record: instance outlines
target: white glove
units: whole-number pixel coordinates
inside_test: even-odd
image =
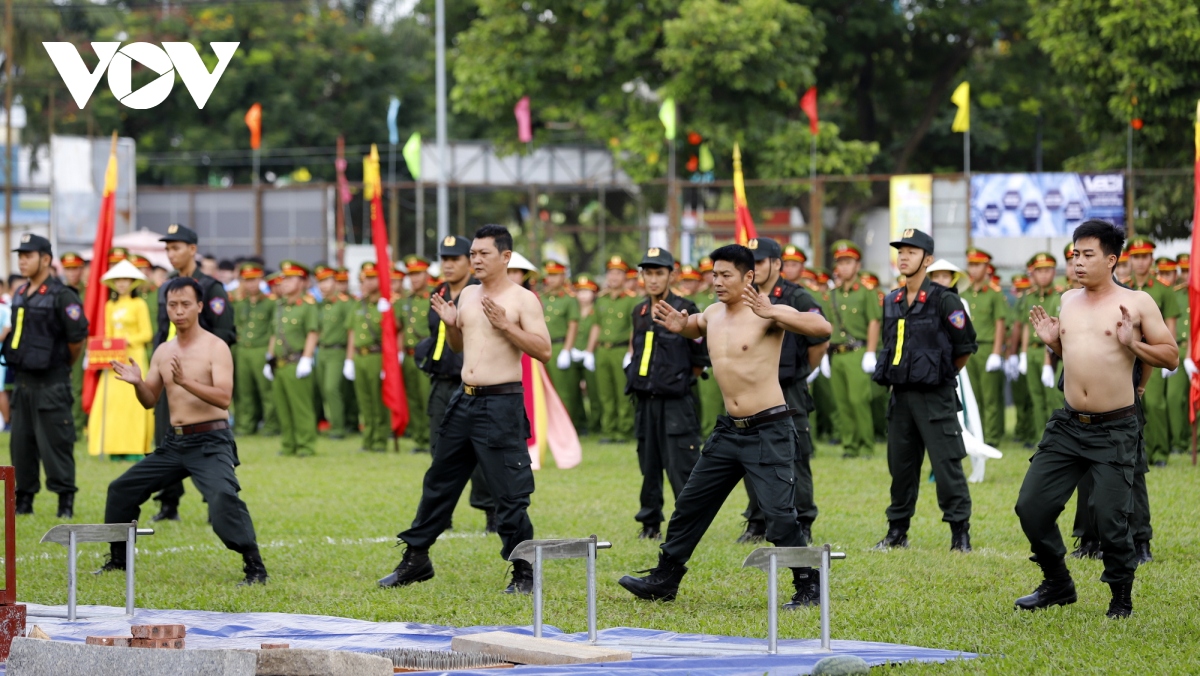
[[[985,366],[986,372],[993,372],[1000,371],[1003,367],[1003,359],[1000,354],[993,353],[988,356]]]
[[[596,369],[594,353],[586,351],[582,351],[582,363],[585,369],[586,369],[590,372],[595,372]]]
[[[877,357],[875,353],[868,350],[863,356],[862,363],[862,370],[868,374],[872,374],[875,372],[877,364]]]
[[[1187,374],[1188,374],[1189,379],[1197,374],[1198,370],[1196,364],[1189,358],[1184,358],[1183,365]]]
[[[1005,360],[1004,370],[1007,378],[1010,382],[1018,379],[1020,374],[1019,367],[1019,360],[1017,355],[1011,355]]]
[[[825,354],[822,358],[819,368],[821,375],[827,378],[831,378],[831,367],[829,355]]]
[[[622,367],[623,369],[628,367],[632,360],[632,352],[627,352],[624,357],[622,361]]]
[[[345,379],[352,382],[355,380],[356,374],[354,363],[352,359],[345,359],[343,366],[342,373]]]
[[[398,353],[398,364],[403,365],[405,358],[405,354],[404,349],[399,349],[397,355]]]
[[[1163,368],[1161,371],[1162,378],[1167,379],[1174,375],[1178,370],[1178,368],[1168,371],[1167,369]]]
[[[1049,364],[1043,366],[1041,374],[1041,381],[1044,386],[1048,388],[1053,388],[1056,386],[1056,382],[1054,370]]]
[[[263,372],[264,377],[266,377],[268,381],[272,381],[272,383],[274,379],[273,370],[271,365],[272,364],[268,363],[264,365]]]
[[[581,362],[583,358],[584,351],[575,348],[571,348],[570,352],[571,356],[571,360],[576,363]]]
[[[89,362],[88,355],[85,353],[83,357],[82,364],[82,369],[86,371],[88,368]]]
[[[386,313],[391,307],[390,300],[381,297],[377,302],[377,308],[380,313]]]
[[[312,373],[313,363],[313,357],[303,357],[302,355],[298,362],[296,370],[296,376],[301,379],[307,377]]]
[[[810,384],[821,374],[820,365],[818,367],[813,369],[807,377],[806,382]]]
[[[381,369],[380,374],[380,381],[385,380],[386,373],[385,371]]]
[[[565,370],[570,368],[572,362],[571,351],[567,349],[563,349],[559,354],[557,358],[556,365],[559,370]]]
[[[1018,372],[1022,375],[1027,374],[1028,367],[1027,360],[1027,353],[1020,353],[1018,360]]]

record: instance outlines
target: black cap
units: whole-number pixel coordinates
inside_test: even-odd
[[[747,248],[752,250],[756,262],[768,259],[773,259],[782,258],[782,247],[775,239],[765,237],[750,239],[747,243]]]
[[[52,255],[52,247],[50,241],[46,238],[36,234],[31,233],[27,233],[22,236],[18,247],[13,250],[15,252],[37,252]]]
[[[438,253],[439,257],[444,257],[469,256],[471,241],[464,237],[450,235],[443,239],[439,245]]]
[[[198,244],[198,236],[196,232],[185,226],[177,224],[168,225],[167,234],[159,239],[160,242],[167,242],[178,241],[187,244]]]
[[[934,252],[934,240],[930,235],[920,230],[914,229],[907,229],[903,231],[900,239],[889,243],[894,248],[899,248],[903,246],[910,246],[923,249],[927,254],[932,255]]]
[[[638,267],[655,267],[674,268],[674,260],[673,256],[667,249],[658,247],[650,247],[645,253]]]

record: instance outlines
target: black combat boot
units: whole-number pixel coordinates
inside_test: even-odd
[[[963,553],[968,553],[972,551],[969,534],[970,526],[969,521],[963,520],[963,521],[950,523],[951,533],[951,551],[955,551]]]
[[[889,521],[889,530],[883,539],[874,546],[874,549],[884,551],[893,548],[908,548],[907,532],[909,525],[907,521]]]
[[[1057,605],[1065,605],[1077,602],[1076,588],[1063,559],[1058,559],[1047,563],[1036,561],[1043,571],[1044,580],[1031,594],[1018,598],[1015,602],[1015,608],[1032,611]]]
[[[165,520],[176,521],[180,521],[180,517],[178,511],[178,505],[174,504],[160,503],[160,511],[151,518],[152,522],[157,522]]]
[[[751,521],[747,521],[745,530],[736,541],[739,544],[755,544],[763,542],[765,538],[765,524],[760,522]]]
[[[420,549],[409,546],[405,550],[402,560],[395,568],[393,572],[378,581],[378,585],[385,588],[405,586],[411,584],[428,580],[434,578],[434,569],[428,555],[428,549]]]
[[[496,512],[493,508],[489,510],[485,510],[485,517],[486,521],[485,528],[485,533],[492,534],[497,533],[497,523]]]
[[[532,564],[522,559],[518,559],[513,561],[512,577],[510,583],[502,592],[506,594],[531,594],[533,590],[533,571]]]
[[[1132,604],[1131,595],[1133,582],[1131,580],[1127,582],[1117,583],[1109,583],[1112,593],[1112,598],[1106,616],[1111,619],[1121,619],[1129,617],[1132,613]]]
[[[1078,547],[1069,555],[1074,558],[1103,559],[1103,554],[1099,541],[1080,538]]]
[[[783,604],[783,609],[790,610],[819,605],[820,601],[820,573],[818,569],[810,568],[792,568],[795,593],[790,602]]]
[[[661,540],[661,523],[644,523],[641,531],[638,536],[638,539]]]
[[[644,577],[638,578],[631,576],[624,576],[617,583],[641,599],[655,601],[671,601],[675,599],[680,582],[687,571],[686,566],[671,561],[664,553],[660,553],[658,565],[654,568],[636,572],[649,574]]]
[[[64,519],[72,519],[74,515],[73,509],[74,501],[74,493],[62,493],[58,495],[58,505],[57,518]]]
[[[1139,566],[1146,563],[1152,562],[1153,558],[1150,547],[1150,542],[1147,540],[1139,540],[1134,542],[1135,556],[1135,563]]]
[[[106,559],[103,565],[92,573],[95,575],[100,575],[112,571],[126,571],[126,563],[124,559],[109,555]]]
[[[257,549],[252,551],[243,553],[244,565],[243,570],[246,577],[236,586],[251,586],[257,584],[265,584],[269,578],[266,568]]]
[[[34,495],[26,493],[17,493],[15,496],[15,515],[31,515],[34,513],[33,509]]]

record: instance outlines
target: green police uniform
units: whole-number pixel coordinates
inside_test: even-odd
[[[837,444],[841,443],[839,436],[840,425],[838,421],[837,403],[833,393],[831,378],[822,373],[810,385],[814,406],[814,410],[811,419],[814,440],[821,439]],[[829,318],[831,305],[829,290],[825,288],[820,288],[810,292],[824,316]],[[831,356],[827,353],[825,359],[829,360]]]
[[[312,375],[299,376],[298,372],[308,336],[320,332],[319,314],[316,302],[310,295],[306,294],[297,299],[279,299],[274,317],[273,364],[275,401],[282,432],[282,455],[310,456],[315,454],[317,433],[314,409],[315,384]],[[286,276],[303,267],[293,262],[286,261],[280,266]],[[310,358],[309,369],[314,368]]]
[[[347,333],[345,327],[354,306],[354,300],[347,294],[335,292],[322,299],[318,306],[319,334],[315,373],[326,420],[329,424],[329,438],[342,439],[348,426],[345,398],[341,396],[345,379],[342,372],[346,354]]]
[[[1043,383],[1042,376],[1046,353],[1046,348],[1033,329],[1029,327],[1028,349],[1026,353],[1027,370],[1023,377],[1025,381],[1029,395],[1032,414],[1031,422],[1034,430],[1043,430],[1052,413],[1063,406],[1065,401],[1063,393],[1055,387],[1046,387]],[[1034,306],[1041,306],[1050,317],[1058,317],[1061,307],[1061,295],[1064,290],[1053,286],[1032,289],[1023,297],[1021,313],[1027,317]],[[1034,267],[1054,264],[1054,258],[1045,253],[1036,255],[1029,263]]]
[[[630,399],[624,394],[626,383],[623,362],[628,353],[632,327],[631,315],[633,308],[640,300],[636,294],[623,288],[615,290],[606,288],[598,294],[595,304],[596,321],[599,332],[595,353],[598,386],[603,410],[601,433],[608,439],[622,441],[630,439],[633,432],[633,408]],[[616,267],[627,269],[625,263],[618,257],[614,256],[607,265],[611,268]]]
[[[577,333],[580,320],[580,311],[578,302],[565,285],[555,291],[544,291],[540,294],[551,343],[552,360],[545,367],[555,390],[573,420],[579,420],[582,416],[582,394],[578,386],[578,379],[572,387],[572,367],[574,363],[570,359],[571,345],[567,345],[565,341],[573,323]],[[544,271],[548,274],[565,274],[560,265],[547,263]],[[567,369],[558,368],[562,352],[566,352]]]
[[[1029,392],[1029,387],[1025,385],[1025,376],[1018,373],[1015,380],[1011,381],[1011,390],[1013,405],[1015,412],[1014,439],[1022,444],[1027,448],[1032,448],[1038,437],[1038,430],[1034,428],[1032,402]],[[1009,317],[1006,323],[1006,334],[1011,335],[1013,330],[1023,331],[1028,318],[1025,308],[1024,297],[1030,291],[1022,290],[1013,299],[1009,307]]]
[[[430,311],[430,295],[428,289],[416,289],[401,301],[403,324],[403,347],[405,358],[402,368],[406,390],[406,397],[411,414],[407,434],[416,444],[414,451],[422,451],[431,447],[431,421],[428,416],[418,414],[427,409],[431,390],[430,378],[420,369],[414,356],[418,343],[429,337],[428,318]]]
[[[697,381],[696,387],[699,401],[701,434],[702,439],[707,439],[714,429],[718,416],[726,414],[724,401],[719,387],[712,373],[711,369],[707,369]],[[702,312],[708,307],[717,302],[716,294],[711,289],[698,292],[687,298],[697,305],[698,311]]]
[[[595,371],[587,369],[582,362],[573,362],[572,369],[575,375],[571,381],[577,385],[582,381],[586,394],[582,415],[578,419],[572,418],[576,428],[581,434],[593,434],[599,431],[601,427],[602,406],[600,400],[598,383]],[[591,329],[595,326],[596,314],[594,308],[589,308],[586,314],[581,315],[574,348],[580,352],[586,352],[588,339]]]
[[[878,322],[882,315],[878,297],[875,292],[855,281],[847,285],[842,285],[828,292],[829,319],[832,325],[829,349],[833,392],[838,410],[842,413],[840,434],[845,457],[871,457],[874,452],[874,424],[872,416],[872,398],[871,377],[864,369],[864,357],[871,322]],[[843,241],[834,244],[834,258],[853,257],[856,261],[862,257],[854,243]]]
[[[1190,379],[1183,365],[1185,359],[1189,358],[1190,322],[1190,309],[1188,285],[1186,280],[1173,288],[1180,314],[1176,323],[1176,339],[1178,343],[1180,364],[1175,373],[1167,379],[1167,393],[1168,417],[1170,424],[1170,438],[1169,445],[1173,453],[1183,453],[1189,451],[1191,444],[1191,425],[1189,421],[1189,403]]]
[[[385,452],[391,434],[390,413],[383,403],[381,386],[382,358],[381,314],[378,309],[378,299],[364,298],[353,305],[353,310],[348,316],[345,328],[352,343],[355,393],[362,420],[362,450],[378,452]],[[377,276],[374,262],[366,262],[361,269],[366,276]],[[398,323],[401,309],[393,304],[393,312]],[[410,419],[420,417],[410,414]]]
[[[1005,295],[986,281],[982,288],[972,285],[960,293],[963,304],[969,308],[972,322],[975,328],[978,348],[967,363],[967,369],[981,417],[985,443],[998,447],[1004,436],[1004,394],[1005,376],[1002,368],[992,371],[986,370],[986,364],[993,352],[995,341],[1004,342],[1006,335],[995,335],[996,320],[1007,320],[1012,314]],[[968,250],[968,260],[972,261],[972,256],[987,257],[983,262],[990,260],[991,256],[977,250]],[[1034,365],[1030,361],[1028,371],[1034,371]],[[1040,379],[1040,364],[1037,375]]]
[[[1143,432],[1149,461],[1158,464],[1165,464],[1169,455],[1170,424],[1167,409],[1167,379],[1161,378],[1161,369],[1155,368],[1149,378],[1143,399],[1146,422]],[[1158,281],[1152,273],[1143,285],[1137,284],[1137,279],[1131,280],[1130,288],[1143,291],[1151,296],[1162,314],[1164,320],[1179,319],[1180,313],[1177,296],[1171,288]]]
[[[233,302],[234,317],[240,339],[234,347],[235,369],[236,430],[237,435],[250,435],[257,431],[266,437],[279,435],[279,421],[276,413],[272,382],[267,379],[263,372],[272,336],[276,299],[270,295],[260,295],[256,298],[243,297]],[[242,284],[258,284],[260,279],[246,277],[243,267]]]

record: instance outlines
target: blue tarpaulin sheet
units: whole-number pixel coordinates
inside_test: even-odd
[[[188,610],[138,610],[132,619],[122,614],[123,608],[79,606],[79,620],[67,623],[65,607],[28,604],[29,625],[37,624],[55,640],[82,642],[89,636],[128,636],[130,624],[185,624],[187,649],[258,648],[261,643],[287,643],[293,648],[344,650],[367,652],[388,648],[449,649],[453,636],[500,630],[532,635],[531,626],[481,626],[461,628],[404,622],[375,622],[337,617],[278,613],[228,613]],[[570,676],[576,674],[626,674],[674,676],[792,676],[809,673],[819,660],[832,654],[857,655],[873,666],[901,662],[941,662],[978,657],[972,653],[875,642],[833,640],[831,653],[766,655],[766,639],[686,634],[636,628],[618,627],[599,631],[601,645],[623,642],[654,641],[683,647],[696,643],[760,647],[763,652],[728,656],[657,656],[634,651],[632,662],[554,666],[519,666],[511,672],[523,676]],[[819,648],[818,640],[779,640],[780,651]],[[585,643],[586,633],[568,634],[546,625],[544,637]],[[453,672],[461,675],[495,676],[495,671]]]

